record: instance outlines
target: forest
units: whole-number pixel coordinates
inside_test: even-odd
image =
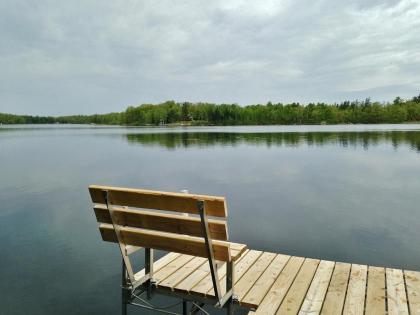
[[[62,116],[55,117],[51,116],[35,116],[0,113],[0,124],[7,124],[89,124],[112,125],[142,126],[179,124],[186,125],[290,125],[313,124],[367,124],[390,123],[420,122],[420,95],[407,100],[398,97],[392,102],[387,103],[373,102],[368,98],[362,101],[347,101],[337,104],[315,103],[304,104],[294,103],[288,104],[272,103],[242,106],[235,104],[194,103],[169,101],[159,104],[144,104],[137,106],[129,106],[124,112],[102,114]]]

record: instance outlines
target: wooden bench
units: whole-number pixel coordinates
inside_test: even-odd
[[[100,231],[103,241],[118,243],[121,253],[123,262],[122,287],[122,313],[127,314],[127,303],[151,309],[155,308],[149,304],[135,303],[144,292],[149,299],[156,293],[161,292],[154,278],[154,269],[159,267],[154,262],[153,249],[205,258],[208,262],[210,272],[213,295],[204,296],[190,292],[170,294],[183,299],[183,315],[188,313],[188,302],[192,303],[191,313],[197,312],[204,304],[210,304],[220,308],[226,308],[227,314],[233,314],[233,310],[237,302],[234,285],[235,263],[247,249],[246,245],[228,242],[227,213],[226,201],[224,197],[155,191],[105,186],[91,185],[89,189]],[[134,272],[130,259],[130,255],[141,248],[145,248],[145,268],[138,272]],[[221,262],[226,271],[225,284],[220,282],[220,276]]]

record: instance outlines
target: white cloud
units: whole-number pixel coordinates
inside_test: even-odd
[[[3,0],[0,6],[0,111],[36,114],[62,114],[102,112],[123,110],[128,104],[163,101],[169,99],[198,101],[231,102],[246,104],[271,101],[340,101],[348,99],[371,97],[380,100],[391,100],[396,96],[409,97],[420,93],[420,5],[416,0],[365,1],[341,2],[330,0],[307,1],[273,0],[263,2],[238,0],[232,1],[118,1],[106,2],[97,0],[74,2]]]

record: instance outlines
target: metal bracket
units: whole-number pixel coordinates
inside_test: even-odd
[[[214,255],[211,236],[209,230],[208,220],[205,211],[204,201],[200,199],[197,203],[198,210],[200,215],[203,235],[205,242],[206,249],[210,267],[210,269],[215,295],[220,304],[222,298],[221,294],[220,285],[218,277],[216,262],[214,258]]]
[[[116,219],[112,205],[111,194],[108,190],[103,190],[102,192],[107,208],[109,212],[114,230],[117,237],[117,238],[121,253],[126,269],[130,283],[133,285],[135,281],[135,279],[132,266],[129,258],[127,254],[126,246],[121,236],[120,226],[119,225]]]

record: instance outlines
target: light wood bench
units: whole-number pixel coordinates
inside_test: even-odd
[[[159,289],[154,278],[154,269],[160,267],[155,264],[153,257],[153,249],[206,258],[210,269],[211,282],[214,295],[205,296],[187,292],[183,294],[178,292],[169,294],[183,299],[183,315],[188,313],[188,300],[192,305],[191,313],[197,312],[204,304],[210,304],[220,308],[226,308],[228,314],[233,314],[233,309],[237,302],[234,285],[235,263],[247,249],[246,245],[228,242],[227,211],[226,202],[224,197],[155,191],[105,186],[91,185],[89,189],[100,231],[103,241],[118,243],[121,253],[123,262],[122,287],[122,313],[127,314],[127,303],[151,309],[155,308],[149,304],[136,303],[140,294],[147,293],[147,298],[151,298],[153,294],[160,293]],[[130,255],[141,248],[145,248],[145,268],[138,272],[134,272],[130,259]],[[221,285],[219,277],[217,261],[223,263],[225,267],[225,282]]]

